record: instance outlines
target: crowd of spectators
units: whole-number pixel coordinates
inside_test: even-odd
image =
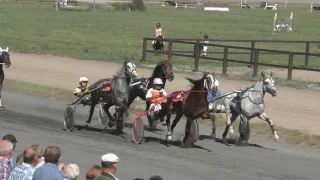
[[[15,136],[10,134],[4,136],[0,142],[0,180],[75,180],[79,179],[80,170],[76,164],[67,164],[61,163],[61,149],[57,146],[48,146],[45,150],[38,144],[31,145],[24,150],[23,153],[18,155],[14,161],[13,153],[18,142]],[[118,180],[115,174],[118,166],[119,160],[118,156],[112,153],[107,153],[101,157],[101,165],[94,165],[88,169],[85,176],[87,180]],[[153,176],[148,179],[151,180],[164,180],[159,176]],[[145,179],[137,178],[133,180],[143,180]]]

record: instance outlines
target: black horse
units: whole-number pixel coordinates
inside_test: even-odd
[[[162,40],[158,40],[152,45],[154,50],[157,51],[163,51],[164,48],[164,44]],[[162,39],[163,39],[163,36],[159,35],[161,36],[156,37]]]
[[[10,57],[8,51],[9,50],[8,47],[6,49],[2,49],[0,46],[0,109],[4,109],[6,107],[2,106],[1,101],[1,93],[3,85],[4,78],[5,76],[3,68],[3,63],[7,69],[8,68],[12,65],[11,64]]]
[[[173,81],[174,79],[174,74],[172,69],[172,65],[170,61],[163,61],[159,63],[158,63],[153,72],[151,77],[147,78],[143,78],[137,79],[135,84],[133,81],[129,96],[129,100],[127,106],[128,108],[134,100],[135,98],[139,96],[142,100],[146,101],[146,94],[147,90],[153,87],[153,80],[156,78],[161,78],[164,84],[163,83],[163,88],[165,88],[166,80]],[[155,127],[156,123],[151,120],[151,117],[147,116],[151,127]],[[147,101],[146,102],[146,110],[148,110],[151,104]]]
[[[95,106],[100,102],[106,103],[103,108],[110,120],[108,124],[109,127],[116,125],[117,131],[121,132],[124,126],[124,121],[128,113],[127,109],[128,99],[130,89],[129,88],[129,84],[131,83],[132,77],[136,76],[136,71],[131,69],[135,66],[131,59],[124,61],[121,71],[112,77],[114,78],[101,79],[94,83],[88,88],[91,93],[90,114],[87,122],[87,126],[91,121]],[[115,105],[119,107],[116,108],[116,112],[114,117],[109,113],[109,108]]]

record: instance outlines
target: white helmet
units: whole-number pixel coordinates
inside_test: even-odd
[[[162,79],[158,78],[156,78],[153,80],[153,84],[163,84],[163,83]]]
[[[79,82],[86,81],[88,81],[88,78],[86,77],[81,77],[79,80]]]
[[[215,86],[219,87],[217,86],[219,86],[219,82],[216,78],[215,80],[215,84],[214,82]]]

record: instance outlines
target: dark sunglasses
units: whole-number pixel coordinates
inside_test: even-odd
[[[88,83],[88,81],[82,81],[82,83]]]

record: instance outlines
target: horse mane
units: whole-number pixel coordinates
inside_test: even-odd
[[[125,72],[126,64],[131,60],[128,58],[126,58],[125,61],[124,61],[121,69],[117,71],[115,75],[113,75],[113,79],[117,79],[123,76],[125,76],[123,73],[124,70]]]
[[[202,80],[203,81],[205,77],[204,75],[201,79],[195,80],[191,78],[187,77],[184,78],[187,79],[191,84],[190,83],[191,89],[191,90],[195,90],[197,88],[202,84],[203,84]]]
[[[115,75],[114,74],[112,79],[118,79],[123,76],[123,72],[125,69],[125,64],[129,62],[131,60],[129,59],[125,59],[125,60],[121,69],[117,71]],[[100,87],[102,83],[108,81],[112,80],[110,79],[112,78],[104,78],[106,79],[101,79],[95,82],[87,88],[90,90],[91,90],[98,87],[99,85]]]
[[[151,77],[154,77],[156,74],[158,70],[162,65],[163,61],[162,61],[158,62],[158,63],[154,69]]]

